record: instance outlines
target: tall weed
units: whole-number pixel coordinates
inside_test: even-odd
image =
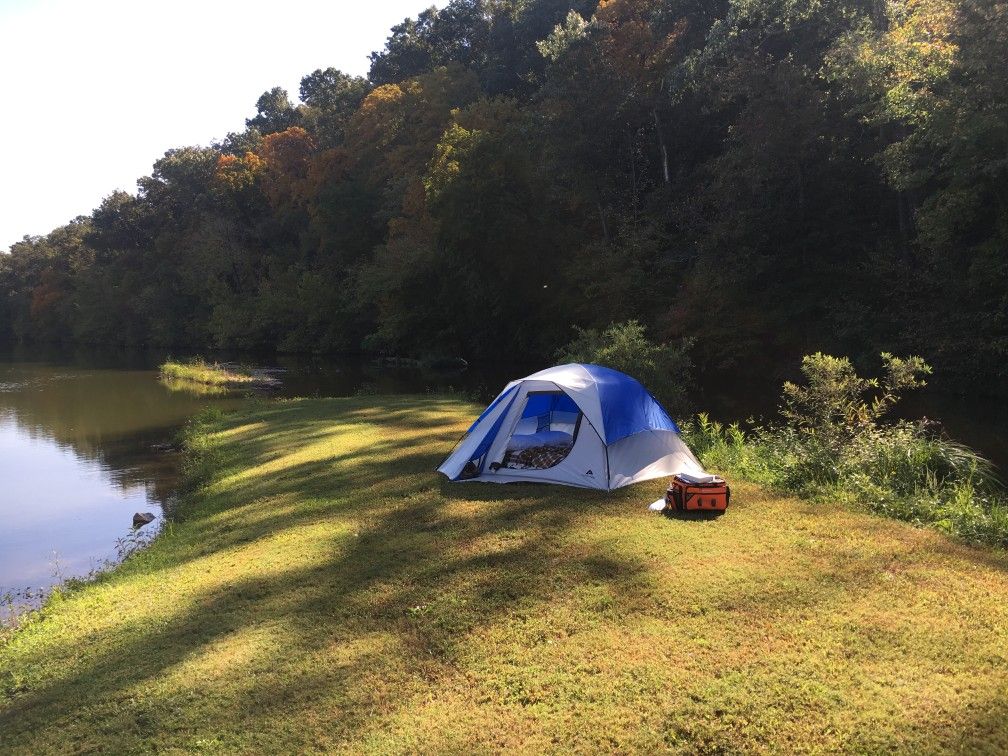
[[[204,410],[190,420],[181,433],[181,445],[184,450],[184,454],[181,472],[181,492],[185,494],[193,492],[210,483],[214,475],[220,466],[220,447],[209,431],[210,427],[220,421],[224,413],[220,408],[212,407]]]

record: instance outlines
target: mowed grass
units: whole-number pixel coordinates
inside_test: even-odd
[[[737,481],[729,512],[717,520],[675,519],[646,511],[664,487],[658,480],[610,494],[557,487],[442,483],[434,469],[480,408],[448,399],[371,397],[277,402],[224,418],[213,426],[213,481],[186,503],[177,520],[153,545],[104,577],[58,598],[0,649],[0,750],[17,753],[92,751],[350,752],[621,751],[738,752],[1008,750],[1008,559],[1004,554],[960,544],[939,533],[843,508],[779,498]]]

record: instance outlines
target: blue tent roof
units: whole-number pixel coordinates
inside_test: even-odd
[[[572,391],[578,385],[583,388],[585,376],[594,384],[600,404],[602,427],[598,429],[604,437],[603,441],[608,445],[640,432],[650,430],[662,430],[680,432],[678,427],[661,405],[640,382],[630,376],[611,368],[590,364],[569,364],[547,369],[522,380],[539,379],[552,381]],[[516,381],[498,396],[475,421],[468,431],[474,430],[484,418],[503,402],[513,400],[517,393],[517,387],[522,381]]]
[[[591,376],[597,387],[603,419],[606,444],[611,444],[621,439],[646,430],[668,430],[679,433],[679,428],[660,404],[640,382],[630,376],[610,368],[589,364],[579,364]]]

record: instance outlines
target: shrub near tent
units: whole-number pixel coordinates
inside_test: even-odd
[[[932,369],[919,357],[899,358],[883,352],[883,374],[877,378],[859,377],[849,359],[818,353],[802,359],[803,384],[785,383],[781,409],[783,421],[744,432],[736,423],[726,427],[702,413],[684,425],[684,433],[704,463],[721,472],[817,500],[848,502],[882,514],[923,525],[928,524],[973,542],[1008,549],[1008,495],[992,464],[970,448],[937,433],[927,423],[885,419],[905,391],[921,388]]]
[[[553,367],[508,384],[501,393],[479,417],[450,456],[437,468],[452,481],[475,480],[494,482],[545,482],[609,490],[640,481],[682,473],[704,476],[703,468],[681,439],[678,426],[645,387],[631,377],[610,368],[595,365],[571,364]]]

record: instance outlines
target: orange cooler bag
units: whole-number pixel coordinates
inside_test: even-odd
[[[665,498],[667,508],[671,508],[681,511],[724,511],[727,507],[730,497],[730,488],[724,480],[716,479],[711,482],[697,482],[685,479],[677,475],[673,477]]]

